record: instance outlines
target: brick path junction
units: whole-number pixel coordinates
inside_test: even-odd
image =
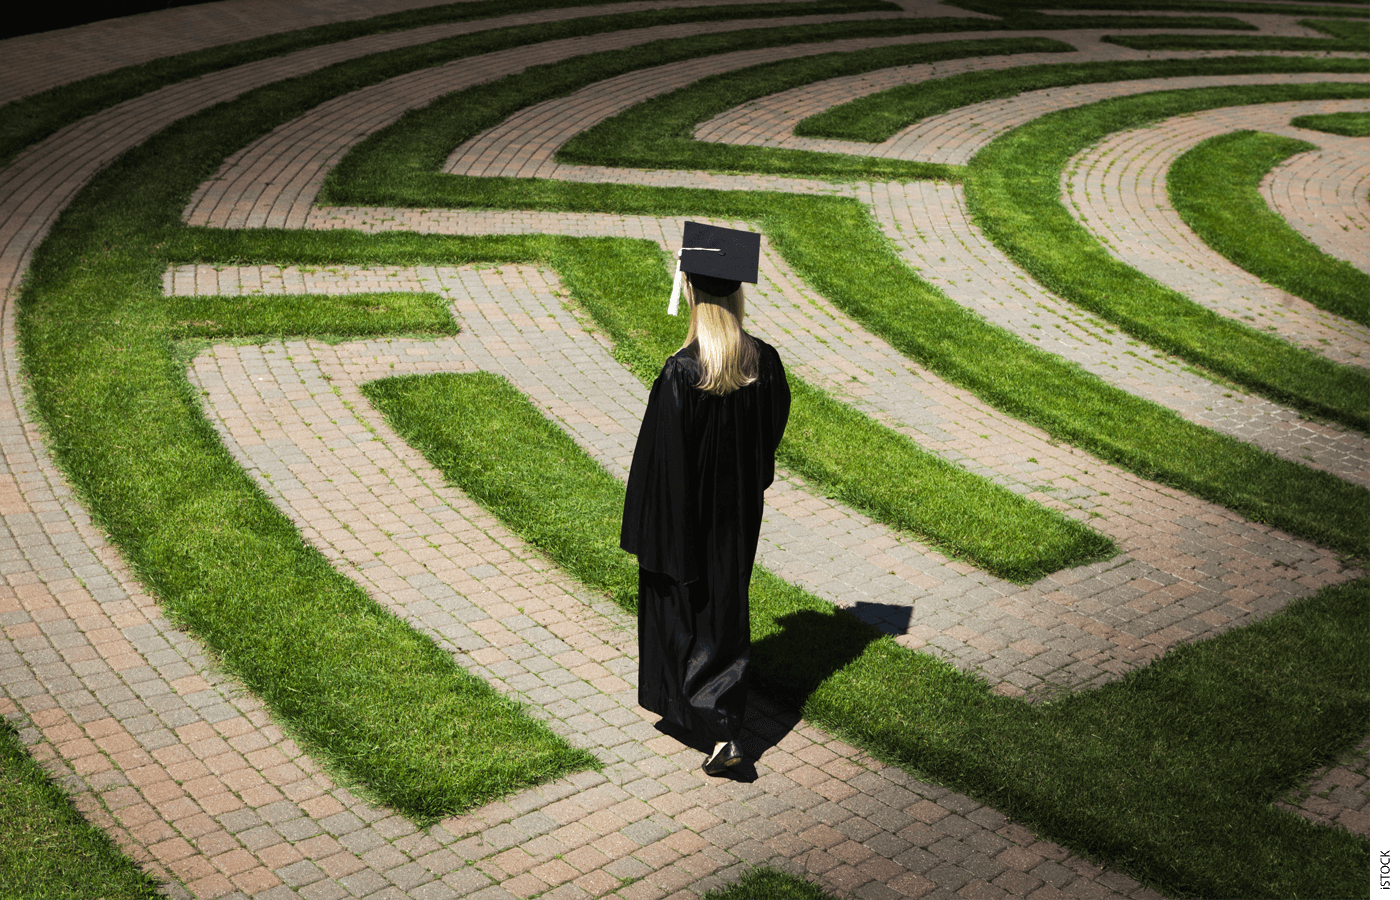
[[[101,168],[172,123],[256,88],[361,57],[493,29],[633,11],[700,7],[702,0],[649,0],[536,11],[394,31],[310,47],[160,86],[94,111],[28,147],[0,168],[0,284],[4,412],[0,432],[0,711],[83,813],[178,898],[690,898],[763,864],[811,878],[836,895],[864,897],[1158,897],[1132,878],[1077,857],[988,806],[880,762],[759,695],[752,715],[757,779],[706,779],[694,749],[655,730],[655,717],[637,707],[634,621],[548,563],[407,447],[356,388],[385,374],[485,371],[503,374],[613,475],[624,478],[647,393],[567,299],[553,270],[526,265],[390,267],[181,266],[165,272],[167,295],[428,291],[449,299],[461,330],[454,338],[216,345],[192,360],[187,372],[228,451],[317,550],[377,600],[605,766],[517,793],[424,830],[338,784],[274,722],[262,700],[216,666],[195,634],[177,630],[85,510],[46,447],[17,354],[16,299],[30,259],[56,219]],[[1021,586],[946,557],[782,471],[769,494],[759,561],[781,577],[872,622],[906,646],[979,673],[1000,693],[1034,702],[1057,691],[1092,689],[1151,662],[1173,645],[1215,635],[1359,573],[1322,548],[1066,447],[915,363],[829,303],[767,246],[748,327],[780,348],[790,370],[947,460],[1087,523],[1116,542],[1120,555]],[[957,39],[1044,36],[1073,45],[1072,52],[976,57],[821,80],[724,111],[695,129],[699,140],[963,165],[998,135],[1059,109],[1165,88],[1355,81],[1362,75],[1228,75],[1131,80],[1034,91],[938,113],[875,145],[794,136],[794,125],[826,108],[904,83],[1044,63],[1229,57],[1237,51],[1140,51],[1104,42],[1105,28],[915,34],[741,50],[618,76],[522,110],[454,150],[443,171],[457,175],[844,195],[861,201],[907,264],[967,309],[1120,388],[1273,453],[1370,486],[1370,439],[1233,387],[1169,356],[1135,353],[1136,341],[1027,278],[974,224],[960,185],[943,182],[847,183],[772,176],[580,166],[556,161],[554,152],[574,135],[635,105],[709,75],[811,54]],[[1114,256],[1225,317],[1252,323],[1337,362],[1369,369],[1369,330],[1264,283],[1205,245],[1172,209],[1165,182],[1171,162],[1204,139],[1242,128],[1304,138],[1319,147],[1273,170],[1262,185],[1265,202],[1324,251],[1369,272],[1369,140],[1294,128],[1296,115],[1370,109],[1365,99],[1223,107],[1116,133],[1078,154],[1061,179],[1084,223]],[[901,10],[662,25],[509,48],[401,75],[340,96],[250,141],[188,200],[186,221],[221,228],[402,230],[446,235],[539,234],[626,236],[679,247],[680,219],[631,215],[328,207],[317,202],[326,175],[360,140],[437,98],[542,64],[677,36],[851,20],[980,15],[934,0],[895,0]],[[0,103],[178,53],[432,5],[436,0],[224,0],[0,41]],[[1281,804],[1315,821],[1369,834],[1369,740]],[[1257,13],[1244,1],[1231,14],[1268,35],[1318,37],[1296,14]]]

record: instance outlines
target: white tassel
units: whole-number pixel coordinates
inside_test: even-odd
[[[709,248],[687,247],[676,252],[676,270],[673,280],[673,285],[668,308],[668,314],[674,316],[678,314],[678,306],[681,289],[681,255],[685,250],[717,252],[724,256],[724,251],[718,248]]]
[[[676,270],[673,280],[673,284],[668,307],[668,315],[675,316],[678,314],[678,306],[682,283],[681,284],[682,272],[680,266],[681,251],[677,251],[676,256]]]

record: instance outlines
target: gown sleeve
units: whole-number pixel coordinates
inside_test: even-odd
[[[763,484],[765,488],[771,485],[774,478],[773,456],[781,442],[789,416],[791,403],[791,395],[784,368],[778,353],[775,349],[767,347],[771,367],[766,379],[771,386],[769,403],[770,417],[769,445],[767,456],[768,464]]]
[[[654,383],[642,423],[627,484],[621,531],[621,548],[637,556],[639,567],[664,574],[682,584],[699,579],[693,530],[695,521],[686,435],[686,393],[689,387],[675,360],[670,360]]]

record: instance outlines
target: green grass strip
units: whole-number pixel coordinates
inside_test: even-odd
[[[219,323],[213,297],[182,302],[161,297],[161,223],[175,221],[192,188],[204,175],[195,159],[212,171],[222,153],[197,124],[187,124],[120,159],[80,193],[39,249],[20,301],[21,352],[39,416],[47,423],[50,445],[98,521],[174,621],[200,635],[224,665],[264,699],[284,726],[338,778],[421,823],[599,762],[561,739],[455,663],[449,654],[382,607],[332,566],[269,501],[233,460],[203,415],[169,332],[180,327],[171,310],[194,310],[212,333],[249,334],[268,309],[266,300],[242,304],[250,319],[240,323],[233,307]],[[283,326],[294,331],[330,328],[332,317],[314,314],[314,302],[287,305],[307,315],[282,317]],[[354,299],[336,298],[343,311]],[[245,121],[232,114],[231,129]]]
[[[1080,854],[1107,862],[1170,893],[1200,896],[1355,896],[1364,891],[1367,841],[1272,808],[1271,802],[1326,760],[1354,745],[1367,729],[1369,666],[1362,648],[1369,642],[1368,585],[1363,581],[1327,589],[1265,621],[1174,651],[1116,683],[1037,707],[995,695],[980,680],[926,654],[909,651],[846,613],[757,569],[751,590],[751,627],[764,690],[798,706],[810,721],[925,779],[964,791]],[[499,375],[398,376],[363,388],[394,427],[455,483],[522,535],[541,528],[552,534],[547,552],[575,577],[602,591],[621,583],[622,605],[635,607],[635,562],[616,545],[625,490]],[[591,572],[607,572],[609,581],[590,582]]]
[[[1367,96],[1369,85],[1320,84],[1251,86],[1156,92],[1104,101],[1051,113],[998,137],[973,158],[964,182],[968,205],[974,220],[999,249],[1050,291],[1118,325],[1135,338],[1299,410],[1364,430],[1369,427],[1369,374],[1361,368],[1343,366],[1206,309],[1112,257],[1061,201],[1060,176],[1076,153],[1112,133],[1191,112],[1225,106],[1293,100]]]
[[[99,896],[108,900],[157,900],[164,895],[159,884],[123,855],[100,829],[88,823],[73,806],[68,796],[26,752],[12,726],[0,718],[0,874],[0,897],[54,900],[88,900]]]
[[[1295,127],[1351,137],[1370,137],[1370,112],[1337,112],[1339,113],[1298,116],[1292,119],[1289,124]]]
[[[1300,20],[1300,24],[1333,36],[1330,38],[1317,38],[1266,36],[1224,36],[1167,34],[1153,35],[1111,35],[1102,38],[1106,42],[1141,50],[1208,50],[1277,51],[1370,52],[1369,23],[1344,20]]]
[[[1320,15],[1365,18],[1369,17],[1369,10],[1338,9],[1334,7],[1289,3],[1232,2],[1228,0],[952,0],[949,5],[973,11],[984,12],[1011,18],[1035,14],[1039,10],[1104,10],[1120,12],[1219,12],[1241,14]],[[1348,0],[1321,0],[1322,3],[1344,2]]]
[[[1110,557],[1117,551],[1110,539],[1067,517],[924,451],[911,439],[876,422],[823,391],[789,373],[793,407],[777,460],[827,494],[948,554],[1004,578],[1025,584],[1070,566]],[[615,354],[649,385],[685,337],[686,319],[668,316],[656,298],[664,296],[667,282],[666,263],[655,245],[621,242],[589,252],[557,253],[554,261],[572,296],[611,338]],[[561,245],[583,249],[577,242]]]
[[[607,4],[616,0],[481,0],[405,11],[349,22],[333,23],[166,57],[64,84],[0,106],[0,167],[8,163],[19,150],[50,135],[69,124],[121,102],[174,83],[243,64],[370,35],[454,22],[469,21],[544,10]],[[746,4],[672,10],[651,10],[534,26],[539,41],[584,34],[689,22],[885,11],[898,11],[899,7],[882,0],[822,0],[818,2]],[[488,50],[515,45],[503,42]],[[518,29],[496,29],[495,35]]]
[[[1080,523],[925,451],[911,439],[875,421],[794,376],[788,377],[795,399],[779,461],[824,492],[944,553],[1009,580],[1028,583],[1059,570],[1111,557],[1117,550],[1110,539]],[[649,383],[685,337],[686,319],[666,315],[656,298],[664,295],[669,281],[665,261],[653,243],[614,239],[586,241],[552,236],[435,239],[424,237],[413,255],[377,252],[379,260],[428,260],[450,253],[459,262],[543,262],[559,271],[572,296],[611,337],[617,357],[645,382]],[[286,241],[260,241],[260,249],[225,232],[199,229],[172,246],[183,253],[206,259],[220,253],[260,262],[276,258],[305,264],[315,258],[362,258],[377,239],[357,241],[354,234],[317,234],[317,257],[297,247],[308,235],[288,231]],[[536,534],[530,540],[549,545]]]
[[[771,867],[764,866],[748,870],[736,880],[722,888],[709,890],[703,895],[702,900],[836,900],[833,896],[811,882]]]
[[[1369,73],[1369,60],[1345,59],[1309,59],[1257,56],[1209,59],[1043,64],[998,70],[965,73],[944,78],[902,85],[841,104],[801,121],[793,130],[798,136],[879,143],[919,121],[976,103],[1055,87],[1154,78],[1239,74],[1316,72]]]
[[[1192,230],[1209,246],[1250,273],[1310,303],[1364,325],[1369,325],[1370,277],[1345,261],[1329,256],[1295,230],[1265,202],[1258,189],[1261,178],[1291,156],[1317,148],[1312,144],[1267,133],[1239,131],[1205,140],[1178,158],[1168,170],[1167,184],[1172,204]]]
[[[345,240],[332,234],[245,231],[222,234],[182,226],[179,214],[195,188],[250,139],[345,91],[442,58],[440,47],[357,60],[250,92],[238,100],[184,119],[115,161],[80,192],[38,249],[19,301],[20,351],[53,452],[100,523],[173,618],[201,636],[270,705],[292,733],[332,770],[407,813],[427,817],[517,786],[476,771],[458,729],[473,701],[471,681],[426,639],[387,616],[313,551],[231,460],[193,397],[169,334],[172,324],[160,288],[163,271],[182,243],[208,242],[216,252],[267,242],[293,248],[306,256],[329,252],[345,263]],[[602,207],[773,219],[781,251],[809,274],[831,250],[829,215],[853,220],[856,229],[839,251],[861,254],[859,267],[837,256],[829,276],[867,278],[843,290],[862,297],[937,298],[891,254],[860,205],[823,199],[705,192],[645,191],[606,185],[514,185],[496,198],[572,203],[603,203]],[[435,262],[465,257],[452,238],[426,244],[420,235],[355,236],[364,264],[430,245]],[[1285,490],[1263,496],[1284,510],[1276,524],[1308,524],[1314,507]],[[525,763],[529,777],[539,779],[585,760],[565,755],[557,765]],[[1364,502],[1351,505],[1342,533],[1364,532]],[[484,183],[441,177],[468,196]],[[350,632],[327,640],[326,621]],[[1345,485],[1319,508],[1347,500]],[[1189,440],[1183,458],[1200,471]],[[1004,383],[1017,396],[1019,373]],[[1292,466],[1298,480],[1318,475]]]
[[[337,339],[413,334],[450,335],[458,330],[445,299],[433,294],[407,292],[319,295],[310,294],[221,296],[209,295],[170,297],[165,303],[174,337],[211,339],[248,338],[264,341],[292,337],[324,336]]]
[[[694,130],[700,123],[748,101],[818,81],[896,66],[993,55],[1074,51],[1073,45],[1044,38],[1014,38],[905,45],[855,52],[832,53],[770,63],[703,78],[685,87],[634,106],[575,136],[555,154],[561,162],[589,165],[743,172],[834,178],[845,180],[946,179],[958,177],[961,167],[778,148],[757,148],[694,140]]]

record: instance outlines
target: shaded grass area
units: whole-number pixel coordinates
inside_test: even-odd
[[[1370,325],[1370,277],[1347,262],[1328,255],[1294,229],[1265,202],[1258,189],[1264,176],[1291,156],[1317,148],[1312,144],[1267,133],[1239,131],[1207,139],[1180,156],[1168,170],[1167,184],[1172,204],[1192,230],[1209,246],[1250,273],[1310,303],[1361,324]]]
[[[318,295],[310,294],[218,296],[214,295],[178,296],[165,299],[172,337],[212,339],[231,338],[281,339],[289,337],[321,335],[343,339],[412,333],[450,335],[458,329],[444,298],[432,294],[408,292]]]
[[[790,376],[794,400],[787,440],[779,452],[780,462],[814,483],[815,487],[955,558],[965,560],[1003,578],[1028,583],[1057,570],[1111,557],[1116,551],[1112,541],[1084,525],[924,451],[913,440],[848,407],[821,390]],[[668,279],[664,261],[654,244],[623,240],[586,240],[537,235],[494,238],[437,238],[414,235],[396,236],[388,246],[378,237],[341,233],[270,233],[247,239],[223,231],[194,229],[172,243],[171,250],[199,259],[228,258],[328,263],[347,258],[372,258],[392,265],[450,259],[456,262],[544,262],[559,270],[572,295],[611,336],[616,356],[645,382],[650,382],[685,337],[686,319],[666,315],[655,300],[664,293]],[[314,239],[317,249],[309,254],[307,243]]]
[[[160,884],[127,859],[102,831],[86,822],[66,795],[27,753],[10,723],[0,718],[0,876],[0,897],[54,900],[87,900],[98,897],[110,900],[158,900],[162,895]]]
[[[1270,806],[1280,794],[1364,736],[1368,718],[1369,641],[1369,586],[1362,580],[1326,590],[1266,620],[1207,641],[1175,648],[1157,662],[1112,684],[1036,707],[993,694],[980,680],[928,655],[907,650],[848,614],[756,568],[751,594],[751,627],[764,690],[800,707],[805,718],[914,773],[978,798],[1076,852],[1105,861],[1172,894],[1203,896],[1360,896],[1365,890],[1367,842],[1337,829],[1319,827]],[[601,591],[635,573],[635,562],[616,546],[625,490],[502,378],[485,374],[387,378],[365,388],[390,423],[456,484],[521,534],[542,525],[552,533],[550,554],[574,577]],[[610,582],[589,581],[593,571],[610,572]],[[618,601],[634,609],[635,588]]]
[[[1370,112],[1339,112],[1338,113],[1298,116],[1289,121],[1291,126],[1351,137],[1370,137]]]
[[[217,320],[216,298],[169,302],[161,296],[163,225],[173,225],[194,184],[225,155],[195,122],[128,154],[96,178],[60,218],[37,253],[19,304],[21,355],[50,444],[89,508],[173,621],[199,634],[224,665],[263,698],[288,730],[337,777],[416,821],[426,822],[574,770],[599,766],[456,664],[448,653],[383,608],[333,567],[265,497],[233,460],[203,416],[170,338],[173,308],[195,313],[208,333],[250,334],[263,324],[299,333],[323,331],[336,320],[313,301],[286,304],[275,323],[267,320],[268,301],[231,305]],[[428,308],[429,316],[401,315],[396,325],[441,328],[442,310]],[[335,298],[342,311],[354,307],[354,298]]]
[[[1135,338],[1299,410],[1363,430],[1369,427],[1369,372],[1340,365],[1206,309],[1114,258],[1061,201],[1060,176],[1076,153],[1113,133],[1199,110],[1244,104],[1369,95],[1369,85],[1318,84],[1247,86],[1157,92],[1114,99],[1051,113],[998,137],[973,158],[964,181],[968,205],[974,220],[1003,253],[1050,291],[1110,321]]]
[[[835,898],[815,884],[793,875],[766,866],[751,869],[741,875],[738,879],[722,888],[710,890],[703,895],[702,900],[835,900]]]
[[[810,176],[851,180],[948,179],[957,177],[962,167],[779,148],[758,148],[695,140],[694,129],[707,120],[748,101],[818,81],[896,66],[981,56],[1074,51],[1072,44],[1041,38],[1016,38],[906,45],[854,52],[832,53],[759,65],[703,78],[685,87],[631,107],[575,136],[555,154],[558,161],[583,165],[704,170]]]
[[[61,85],[0,106],[0,165],[7,164],[20,149],[100,110],[176,82],[255,61],[375,34],[544,10],[608,4],[617,0],[478,0],[399,12],[348,22],[333,23],[170,56]],[[900,10],[896,5],[880,0],[820,0],[810,3],[767,3],[672,10],[649,10],[510,29],[493,29],[483,51],[583,34],[686,22]]]
[[[1333,37],[1317,38],[1270,36],[1232,36],[1163,34],[1155,35],[1110,35],[1102,38],[1106,42],[1141,50],[1207,50],[1276,51],[1365,52],[1370,51],[1369,22],[1330,19],[1326,20],[1299,20],[1301,24]],[[1336,11],[1329,10],[1328,15],[1335,15]]]
[[[1369,60],[1345,59],[1309,59],[1259,56],[1205,59],[1042,64],[1005,69],[964,73],[944,78],[898,86],[841,104],[801,121],[793,130],[798,136],[879,143],[921,120],[969,105],[1055,87],[1154,78],[1242,74],[1320,72],[1360,73],[1370,71]]]

